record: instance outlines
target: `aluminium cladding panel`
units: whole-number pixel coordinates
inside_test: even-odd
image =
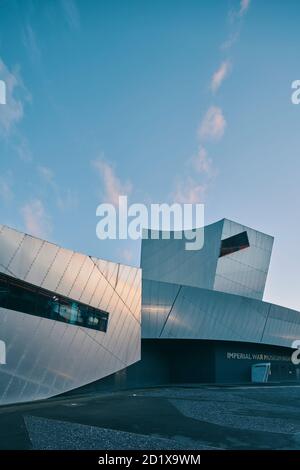
[[[182,239],[142,239],[141,262],[143,280],[144,279],[152,280],[212,289],[214,284],[216,267],[220,249],[220,244],[223,225],[223,220],[204,227],[204,244],[202,248],[198,250],[187,250],[185,245],[187,240],[183,237]]]
[[[95,264],[99,270],[106,278],[111,285],[115,287],[117,282],[117,278],[119,269],[119,264],[114,263],[106,260],[99,259],[95,257],[92,257],[92,259]]]
[[[191,288],[183,286],[178,295],[161,335],[164,338],[203,339],[260,342],[268,312],[268,304],[244,297],[233,295],[202,289]]]
[[[0,334],[4,327],[10,325],[6,332],[8,363],[0,368],[3,391],[3,376],[10,382],[14,379],[14,396],[21,392],[21,400],[35,399],[63,392],[106,376],[132,364],[140,359],[141,316],[141,269],[110,263],[110,270],[121,273],[119,281],[111,283],[106,277],[107,272],[102,273],[95,262],[91,258],[5,227],[0,234],[0,271],[55,292],[109,312],[108,328],[106,333],[24,314],[1,309],[0,322]],[[34,378],[28,382],[42,383],[39,389],[31,385],[25,387],[36,390],[34,397],[17,390],[17,383],[21,383],[17,378],[23,377],[22,388],[28,372],[28,365],[31,361],[36,362]],[[28,326],[27,331],[38,323],[43,327],[41,332],[36,328],[34,345],[29,356],[25,354],[31,340],[29,334],[23,336],[20,327],[17,334],[13,327],[14,323]],[[51,367],[45,376],[49,377],[53,371],[58,370],[54,385],[47,388],[39,374],[41,370],[48,367],[47,356],[57,367]],[[68,342],[71,355],[77,365],[72,373],[71,359],[63,360],[67,353],[64,344],[56,344],[60,336],[63,343],[67,342],[67,337],[72,339]],[[26,366],[21,366],[21,358],[27,356]],[[65,331],[63,335],[50,335],[53,330],[57,332]],[[5,401],[10,400],[10,395],[7,391]],[[18,369],[14,377],[14,368],[17,363]],[[43,340],[37,341],[40,334]],[[61,350],[62,355],[55,353]],[[88,352],[92,351],[92,358]],[[63,381],[58,377],[64,377]]]
[[[14,257],[17,252],[20,245],[25,237],[25,234],[22,233],[5,226],[4,225],[0,233],[0,271],[9,274],[11,274],[9,270],[9,266]]]
[[[262,300],[271,257],[273,242],[273,237],[257,231],[232,221],[224,219],[224,223],[222,235],[222,240],[245,231],[247,232],[250,246],[246,248],[219,258],[217,265],[215,282],[213,290],[220,291]]]
[[[142,284],[142,338],[155,338],[159,337],[176,298],[180,289],[178,284],[165,283],[161,282],[150,281],[143,279]]]
[[[141,307],[141,270],[138,268],[131,267],[124,265],[118,264],[105,260],[103,260],[92,257],[92,260],[99,270],[108,281],[109,283],[122,298],[135,317],[140,321]]]
[[[163,324],[163,329],[156,327],[159,319],[158,299],[164,299],[163,291],[166,299],[171,286],[165,283],[158,283],[154,281],[143,281],[146,285],[146,296],[147,304],[144,313],[144,303],[142,307],[142,318],[149,316],[145,328],[143,325],[143,338],[186,339],[195,339],[252,342],[270,345],[292,347],[292,342],[300,338],[300,312],[251,298],[203,289],[174,285],[174,293],[179,286],[178,293],[169,312],[159,324]]]
[[[269,344],[292,347],[293,341],[300,339],[300,312],[280,306],[272,304],[270,304],[270,309],[267,321],[262,340],[264,343]]]
[[[0,405],[4,404],[35,400],[50,397],[99,379],[125,367],[126,363],[112,351],[104,347],[102,343],[102,337],[105,333],[97,332],[92,336],[87,329],[64,323],[0,308],[0,324],[1,338],[6,344],[6,364],[0,365]]]

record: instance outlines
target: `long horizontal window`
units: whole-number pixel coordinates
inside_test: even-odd
[[[0,306],[9,309],[33,315],[67,323],[106,332],[109,313],[65,297],[28,283],[0,273]]]
[[[246,231],[245,231],[238,234],[225,239],[221,241],[221,247],[219,257],[225,256],[241,250],[246,248],[250,246],[248,236]]]

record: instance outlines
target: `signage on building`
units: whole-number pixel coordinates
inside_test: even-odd
[[[277,355],[262,353],[251,353],[231,352],[227,352],[226,355],[227,359],[232,360],[245,360],[266,361],[284,361],[289,362],[291,358],[287,355]]]

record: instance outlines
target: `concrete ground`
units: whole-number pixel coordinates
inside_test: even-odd
[[[0,449],[82,449],[115,450],[134,449],[138,450],[155,449],[201,449],[300,449],[300,385],[274,386],[237,386],[233,387],[199,386],[183,386],[147,389],[107,394],[91,394],[80,396],[59,397],[39,402],[0,407]]]

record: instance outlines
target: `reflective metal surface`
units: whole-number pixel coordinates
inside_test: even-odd
[[[141,328],[140,321],[141,299],[141,273],[140,269],[108,262],[86,256],[2,226],[0,233],[0,271],[70,298],[109,312],[107,333],[0,308],[0,339],[6,342],[7,364],[0,366],[0,404],[45,398],[61,393],[99,379],[126,367],[140,359],[140,346]]]
[[[223,220],[205,227],[204,247],[201,251],[184,251],[184,240],[142,240],[141,266],[143,271],[142,292],[142,338],[158,338],[203,339],[252,342],[291,347],[292,341],[300,338],[300,312],[267,303],[262,301],[273,244],[273,237],[223,218]],[[250,246],[219,258],[221,241],[246,230]]]
[[[142,326],[142,337],[146,338],[191,339],[202,339],[251,342],[290,347],[293,340],[300,338],[300,312],[246,297],[208,290],[153,281],[143,280]]]

